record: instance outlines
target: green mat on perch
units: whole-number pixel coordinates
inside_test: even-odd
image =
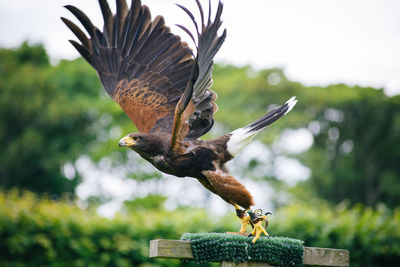
[[[265,262],[272,265],[285,266],[302,266],[303,252],[303,241],[285,237],[271,237],[269,240],[266,236],[261,238],[254,244],[251,243],[253,237],[248,237],[234,234],[218,233],[184,233],[181,238],[183,240],[190,240],[194,258],[194,262],[198,263],[215,262],[227,261],[240,262],[250,261]]]

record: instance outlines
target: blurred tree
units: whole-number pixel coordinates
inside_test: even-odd
[[[89,141],[95,139],[97,133],[90,128],[99,115],[94,109],[96,105],[92,104],[93,100],[99,98],[99,82],[94,72],[84,63],[80,60],[69,62],[64,61],[54,67],[49,64],[49,60],[44,48],[40,45],[31,46],[24,42],[18,49],[0,49],[0,146],[2,147],[0,155],[0,186],[4,188],[18,187],[27,188],[36,192],[45,192],[58,195],[64,192],[72,192],[80,180],[73,164],[76,158],[86,150]]]
[[[400,206],[400,96],[390,98],[384,95],[383,91],[370,88],[355,88],[350,89],[358,93],[358,97],[334,104],[328,105],[324,108],[319,110],[310,125],[310,129],[315,135],[314,147],[307,153],[307,164],[312,167],[313,173],[311,179],[306,183],[311,185],[318,195],[336,203],[348,198],[353,203],[361,202],[372,206],[382,201],[391,207]],[[334,95],[337,91],[334,87],[328,89]]]
[[[144,211],[153,209],[154,210],[163,210],[164,208],[165,202],[167,198],[165,196],[152,194],[150,195],[145,196],[147,197],[140,198],[136,198],[132,200],[128,200],[124,202],[124,207],[130,214],[135,213],[139,211]]]

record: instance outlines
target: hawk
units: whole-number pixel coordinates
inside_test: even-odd
[[[225,164],[237,155],[252,139],[260,131],[290,111],[296,103],[295,97],[244,127],[212,140],[204,140],[198,139],[211,129],[214,122],[213,115],[217,110],[216,93],[211,90],[213,59],[225,40],[226,30],[219,34],[223,4],[219,1],[215,15],[211,19],[211,2],[207,17],[199,0],[195,1],[198,7],[201,21],[196,21],[195,17],[185,6],[177,5],[194,21],[195,35],[182,25],[177,25],[190,36],[196,46],[196,54],[176,35],[166,26],[162,15],[152,19],[148,7],[141,4],[141,0],[132,0],[130,8],[124,0],[116,0],[116,14],[112,13],[106,0],[98,0],[104,21],[102,30],[93,25],[90,19],[79,9],[70,5],[65,6],[81,23],[87,34],[75,24],[66,18],[60,18],[76,36],[80,42],[69,40],[81,56],[89,62],[97,72],[100,80],[109,96],[122,108],[139,131],[127,135],[119,141],[119,146],[131,148],[162,172],[181,177],[194,177],[206,188],[234,206],[238,212],[242,206],[247,212],[254,203],[250,192],[236,179],[228,171]]]

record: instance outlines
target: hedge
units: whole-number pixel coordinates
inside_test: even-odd
[[[102,218],[96,214],[95,209],[82,209],[73,201],[65,199],[55,201],[45,197],[39,197],[32,193],[14,190],[9,192],[0,192],[0,266],[155,266],[182,266],[193,265],[173,260],[148,259],[148,245],[150,240],[159,238],[170,239],[179,239],[184,232],[219,232],[234,231],[241,227],[233,212],[224,217],[215,217],[200,209],[181,209],[170,211],[155,209],[140,210],[117,216],[113,219]],[[304,240],[306,246],[313,246],[350,249],[351,266],[400,266],[400,209],[390,210],[381,205],[373,209],[360,206],[350,207],[344,204],[332,207],[319,201],[311,205],[295,204],[280,208],[269,217],[270,225],[267,232],[272,236],[285,236]]]
[[[81,209],[73,202],[66,200],[54,201],[47,198],[40,198],[29,192],[20,193],[14,190],[8,193],[0,192],[0,266],[122,266],[180,266],[179,261],[165,260],[152,260],[148,258],[148,248],[149,240],[159,238],[179,239],[182,233],[189,231],[205,231],[218,228],[203,210],[190,210],[169,212],[153,210],[145,211],[127,216],[118,216],[113,219],[100,218],[92,209]]]

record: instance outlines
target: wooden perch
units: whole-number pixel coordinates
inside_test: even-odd
[[[304,247],[303,263],[306,267],[307,265],[318,266],[349,266],[349,251],[341,249],[320,248],[314,247]],[[156,239],[158,240],[151,240],[150,243],[149,257],[154,258],[169,258],[185,260],[193,260],[193,256],[190,241]],[[266,267],[270,265],[265,263],[251,262],[236,263],[230,262],[222,262],[220,266],[225,267]]]

